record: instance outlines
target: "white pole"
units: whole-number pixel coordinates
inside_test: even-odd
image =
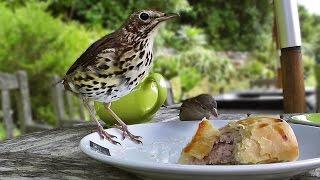
[[[283,48],[301,46],[301,40],[300,27],[298,11],[297,0],[276,0],[274,1],[276,17],[278,32],[278,34],[280,38],[280,47]]]

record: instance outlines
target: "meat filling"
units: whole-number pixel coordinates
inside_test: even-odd
[[[236,144],[237,138],[239,135],[238,131],[229,132],[227,131],[225,132],[223,132],[220,137],[214,144],[212,149],[208,156],[207,155],[204,159],[207,165],[208,164],[235,164],[234,151]]]
[[[234,152],[236,145],[236,144],[240,139],[240,135],[239,131],[233,129],[231,130],[228,128],[224,128],[220,129],[221,133],[219,139],[215,142],[211,151],[207,156],[200,160],[195,158],[193,160],[192,164],[204,165],[221,164],[236,164],[236,162],[234,156]]]

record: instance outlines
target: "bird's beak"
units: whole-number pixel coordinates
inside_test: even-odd
[[[161,16],[158,18],[157,19],[159,22],[168,20],[176,17],[181,16],[179,14],[175,13],[164,13],[163,16]]]

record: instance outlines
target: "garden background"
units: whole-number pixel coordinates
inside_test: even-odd
[[[0,0],[0,71],[12,73],[22,69],[28,72],[33,114],[34,119],[54,125],[56,121],[52,103],[48,93],[52,87],[52,82],[48,81],[55,74],[62,76],[70,66],[88,46],[100,37],[111,32],[120,26],[133,11],[151,8],[166,12],[179,12],[181,17],[166,24],[160,30],[155,42],[155,64],[152,71],[161,73],[171,82],[176,102],[201,93],[208,93],[214,95],[232,91],[237,91],[250,88],[250,81],[275,78],[279,59],[272,34],[274,21],[272,1],[247,0],[237,1],[213,0],[108,0]],[[299,11],[303,43],[303,59],[306,87],[316,87],[316,82],[313,68],[316,63],[320,63],[320,16],[308,12],[304,7],[300,6]],[[4,126],[0,120],[0,139],[4,138]],[[16,134],[20,133],[17,128]]]

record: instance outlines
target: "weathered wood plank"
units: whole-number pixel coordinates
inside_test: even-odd
[[[85,109],[83,106],[82,102],[76,102],[76,99],[72,93],[65,91],[62,85],[60,84],[56,84],[52,89],[52,95],[54,106],[55,112],[58,120],[58,124],[61,126],[67,126],[72,125],[72,123],[80,122],[85,120]],[[61,79],[60,78],[59,76],[55,75],[52,80],[53,82],[57,82]]]
[[[32,124],[32,118],[31,105],[29,88],[28,83],[27,73],[24,71],[18,71],[17,74],[19,86],[20,99],[19,99],[21,103],[21,107],[22,109],[18,112],[21,113],[22,113],[23,120],[21,123],[23,127],[23,129],[30,124]]]
[[[75,118],[76,109],[75,108],[73,99],[73,95],[71,93],[67,92],[65,93],[66,97],[68,110],[68,120],[74,120]]]
[[[94,160],[85,155],[79,148],[79,143],[82,137],[96,130],[95,124],[83,124],[85,125],[71,128],[63,128],[30,134],[19,138],[19,140],[9,140],[0,144],[0,179],[5,177],[10,178],[28,177],[33,178],[64,179],[115,179],[119,180],[132,179],[138,179],[136,176]]]
[[[14,89],[18,88],[18,81],[15,75],[13,75],[6,73],[1,73],[0,71],[0,89],[7,90]]]
[[[55,157],[83,158],[85,156],[81,152],[78,146],[81,138],[90,133],[95,131],[96,128],[93,123],[89,124],[84,124],[77,127],[60,128],[51,130],[45,131],[29,134],[19,137],[19,139],[13,139],[5,141],[2,143],[0,143],[0,153],[8,152],[13,153],[22,152],[27,153],[31,153],[50,156]]]
[[[6,138],[13,138],[13,130],[14,126],[12,116],[12,112],[10,100],[10,95],[8,90],[2,90],[1,93],[2,107],[4,122],[6,129]]]
[[[42,124],[34,122],[31,122],[33,123],[27,125],[25,131],[25,133],[29,133],[41,131],[52,129],[53,129],[53,127],[47,124]]]
[[[80,117],[81,122],[82,121],[85,121],[86,117],[85,116],[85,112],[86,110],[82,102],[80,102],[78,108],[79,113]]]
[[[70,158],[60,157],[58,158],[50,156],[32,153],[27,153],[20,152],[16,153],[6,153],[0,154],[0,179],[19,179],[23,178],[38,179],[97,179],[120,180],[129,180],[140,179],[132,174],[123,171],[118,169],[111,166],[107,166],[101,162],[97,161],[85,156],[83,156],[76,158]]]
[[[61,84],[56,84],[52,89],[52,95],[54,106],[55,111],[57,116],[58,124],[61,125],[62,125],[63,121],[64,120],[66,119],[66,115],[65,111],[64,102],[63,88]],[[61,79],[57,76],[54,76],[53,78],[53,82],[57,82]]]

